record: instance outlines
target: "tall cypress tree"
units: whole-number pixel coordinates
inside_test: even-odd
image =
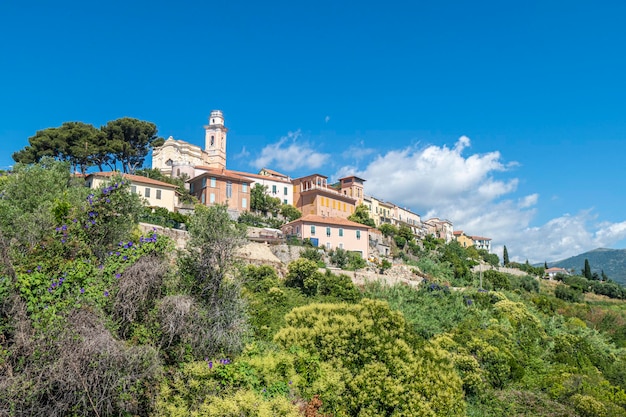
[[[592,278],[592,274],[590,266],[588,259],[585,259],[583,274],[586,279],[591,280]]]
[[[504,266],[508,266],[509,264],[509,258],[508,251],[506,246],[505,244],[503,251],[503,262]]]

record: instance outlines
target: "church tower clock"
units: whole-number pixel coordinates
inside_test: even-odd
[[[207,163],[208,167],[226,169],[226,139],[227,129],[224,125],[224,118],[222,112],[219,110],[215,110],[210,112],[209,123],[205,128],[205,151],[207,155]]]

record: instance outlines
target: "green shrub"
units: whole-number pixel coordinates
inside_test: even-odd
[[[385,302],[364,299],[358,304],[315,304],[295,309],[286,316],[287,326],[277,333],[275,341],[285,348],[297,346],[312,354],[319,355],[321,361],[328,362],[337,370],[344,369],[352,375],[345,387],[341,403],[334,403],[324,396],[320,397],[325,405],[322,411],[330,409],[337,415],[381,416],[402,415],[464,415],[464,404],[461,387],[462,383],[447,360],[440,356],[440,352],[427,350],[415,352],[406,341],[408,335],[402,314],[391,310]]]
[[[499,290],[511,290],[511,283],[508,274],[503,273],[495,270],[488,270],[483,272],[484,281],[487,285],[485,286],[490,289]]]
[[[341,269],[345,269],[347,267],[349,260],[349,256],[346,250],[339,248],[337,248],[330,251],[330,260],[332,264]]]
[[[560,284],[555,289],[555,296],[560,299],[567,301],[574,302],[578,302],[582,301],[583,297],[582,291],[577,290],[566,285]]]
[[[317,248],[309,247],[306,248],[300,252],[300,257],[303,258],[310,260],[317,263],[318,264],[323,261],[323,251]]]
[[[243,274],[244,286],[249,290],[255,292],[266,292],[271,288],[279,285],[279,280],[275,269],[269,265],[263,265],[259,266],[249,265],[244,268]]]

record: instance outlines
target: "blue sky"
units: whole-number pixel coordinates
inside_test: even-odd
[[[99,126],[125,115],[155,122],[161,135],[203,145],[203,127],[212,108],[223,110],[228,128],[228,168],[253,171],[264,165],[295,177],[317,171],[333,178],[353,172],[366,178],[366,193],[406,206],[425,217],[435,215],[453,220],[456,229],[491,237],[497,254],[505,243],[513,260],[553,261],[598,247],[626,248],[626,223],[623,158],[626,154],[626,103],[624,2],[453,2],[351,2],[207,2],[193,1],[27,2],[9,1],[0,3],[1,96],[4,103],[0,115],[0,169],[12,165],[11,153],[24,147],[37,130],[79,120]]]

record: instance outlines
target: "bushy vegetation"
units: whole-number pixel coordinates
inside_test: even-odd
[[[626,310],[620,295],[613,299],[599,295],[619,295],[623,289],[613,283],[565,276],[556,286],[533,275],[517,276],[485,270],[482,285],[470,268],[476,263],[496,261],[482,253],[432,240],[420,246],[410,263],[428,278],[418,287],[369,283],[358,289],[348,276],[319,268],[323,252],[309,247],[283,270],[267,265],[246,265],[234,256],[246,233],[241,224],[230,221],[225,206],[199,207],[187,221],[191,244],[177,253],[167,239],[154,231],[141,234],[136,223],[144,207],[120,177],[94,191],[73,182],[66,164],[45,160],[40,165],[20,166],[0,181],[0,415],[14,416],[117,415],[158,416],[513,416],[626,416]],[[330,258],[334,264],[350,267],[349,255],[336,250]],[[409,241],[398,228],[396,236],[406,239],[405,248],[412,252]]]

